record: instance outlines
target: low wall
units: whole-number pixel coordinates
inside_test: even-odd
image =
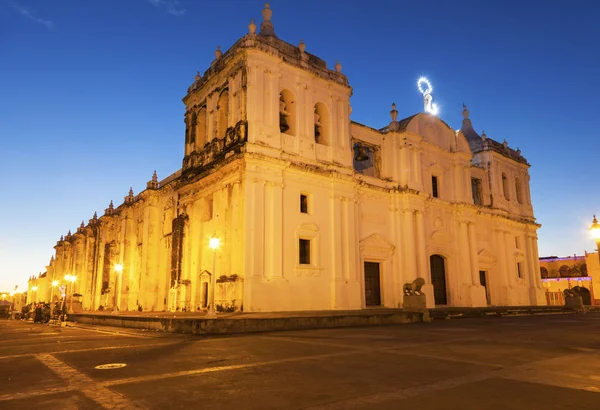
[[[247,333],[292,330],[345,327],[400,324],[423,322],[423,314],[416,312],[402,312],[369,314],[363,312],[359,315],[302,316],[290,316],[274,318],[237,318],[233,319],[223,318],[214,319],[198,318],[177,318],[121,316],[90,314],[70,314],[68,320],[84,324],[153,330],[175,333],[205,335]]]

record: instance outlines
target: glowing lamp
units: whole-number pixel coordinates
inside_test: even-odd
[[[52,287],[57,287],[59,283],[59,281],[57,280],[53,280],[52,283]]]
[[[121,273],[123,270],[123,265],[119,263],[114,266],[114,270],[118,273]]]
[[[220,239],[217,237],[214,236],[209,239],[209,247],[214,251],[215,251],[219,248],[220,244]]]
[[[33,286],[32,289],[33,291],[37,291],[38,287],[37,286]]]
[[[600,239],[600,225],[597,220],[595,214],[593,217],[593,222],[590,228],[589,228],[593,238],[598,242]]]

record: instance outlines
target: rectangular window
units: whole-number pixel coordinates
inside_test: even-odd
[[[516,236],[515,239],[515,245],[517,249],[520,249],[521,247],[520,241],[520,237]]]
[[[517,265],[517,270],[518,278],[523,278],[522,262],[518,262]]]
[[[483,205],[482,194],[482,180],[477,178],[471,178],[472,186],[472,193],[473,201],[475,205]]]
[[[436,176],[432,176],[432,193],[433,197],[438,198],[439,198],[438,185],[438,177]]]
[[[310,242],[312,241],[305,239],[299,239],[299,263],[302,264],[309,264],[311,263],[310,252]]]
[[[300,212],[303,213],[308,213],[308,196],[303,194],[301,194],[300,197]]]

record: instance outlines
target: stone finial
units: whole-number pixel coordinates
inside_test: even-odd
[[[462,113],[464,121],[469,119],[469,113],[470,113],[468,109],[467,110],[467,106],[463,103],[463,109]]]
[[[482,131],[481,138],[485,141],[487,139],[487,135],[486,135],[485,131]]]
[[[249,34],[251,35],[255,35],[256,31],[256,27],[257,27],[255,23],[254,24],[254,19],[251,19],[251,21],[248,26]]]
[[[508,143],[506,139],[505,138],[502,144],[505,149],[508,148]]]
[[[200,81],[201,77],[200,73],[198,71],[197,74],[195,75],[195,79],[196,83],[198,81]]]
[[[306,45],[302,39],[301,39],[299,44],[298,47],[301,53],[304,53],[306,48]]]
[[[338,60],[335,65],[335,68],[336,72],[341,72],[342,66],[340,62]]]
[[[392,103],[392,110],[390,112],[391,118],[393,122],[396,122],[398,113],[395,103]]]
[[[132,203],[134,200],[134,196],[132,187],[131,186],[128,195],[124,198],[124,202],[128,204]]]
[[[265,3],[265,7],[262,11],[262,14],[264,21],[270,21],[270,20],[272,16],[272,10],[270,9],[270,5],[269,3]]]
[[[398,111],[397,111],[395,103],[392,103],[392,110],[390,111],[390,115],[392,120],[388,126],[388,132],[394,132],[399,130],[399,124],[397,120]]]
[[[81,227],[82,229],[85,227],[84,223],[83,219],[80,225],[80,229]]]
[[[517,148],[516,152],[517,156],[520,156],[521,155],[521,151],[520,148]]]
[[[220,49],[220,46],[217,46],[217,49],[216,49],[214,54],[216,59],[220,59],[221,58],[223,53],[222,52]]]
[[[147,189],[158,189],[158,180],[156,171],[154,171],[152,177],[151,181],[147,182]]]
[[[112,199],[107,209],[105,209],[105,215],[112,215],[114,211],[114,207]]]
[[[60,242],[64,241],[64,238],[62,234],[59,240]]]
[[[95,211],[93,216],[93,220],[97,220],[98,219],[97,216],[97,212]]]
[[[263,22],[261,23],[259,35],[266,36],[275,36],[274,27],[270,20],[272,16],[272,11],[270,7],[269,3],[265,3],[265,7],[262,12]]]
[[[72,236],[72,234],[70,230],[69,230],[66,236],[66,239],[70,239]]]

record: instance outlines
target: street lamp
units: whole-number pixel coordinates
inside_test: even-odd
[[[216,252],[220,245],[220,239],[215,235],[209,239],[209,248],[213,250],[213,265],[211,275],[211,295],[209,308],[208,312],[208,316],[215,317],[216,315],[215,300],[216,278]]]
[[[33,292],[37,293],[38,286],[33,286],[32,289]],[[33,299],[33,303],[36,303],[37,295],[36,293],[36,297],[33,297],[34,301]]]
[[[73,296],[73,285],[76,280],[77,280],[77,276],[75,275],[70,275],[68,274],[64,276],[66,281],[71,283],[70,288],[70,301],[68,314],[69,313],[71,314],[74,313],[72,308]]]
[[[590,228],[589,228],[594,239],[596,243],[598,252],[600,259],[600,225],[597,220],[595,214],[593,217],[593,222]]]

